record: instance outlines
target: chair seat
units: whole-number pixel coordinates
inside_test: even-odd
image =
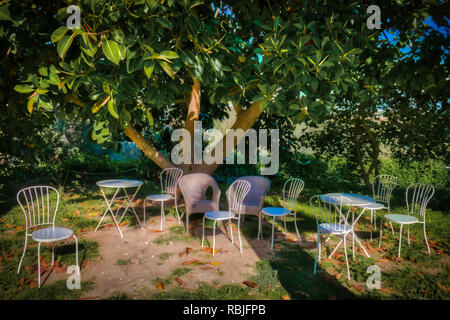
[[[266,207],[262,209],[262,211],[263,213],[270,216],[282,216],[286,215],[290,213],[290,210],[280,207]]]
[[[155,194],[151,195],[147,195],[146,199],[147,199],[155,201],[165,201],[169,200],[173,198],[173,196],[168,194]]]
[[[352,231],[352,230],[351,226],[343,224],[329,223],[323,223],[318,226],[319,230],[321,233],[332,234],[345,234]]]
[[[37,230],[32,233],[32,239],[39,242],[52,242],[62,240],[70,237],[73,235],[73,231],[69,229],[65,228],[57,227],[52,227],[48,228],[45,228]]]
[[[413,216],[400,214],[388,214],[384,216],[387,219],[393,222],[403,224],[412,224],[418,222],[419,220],[418,218]]]
[[[386,207],[386,206],[380,203],[376,203],[375,201],[375,203],[371,203],[367,205],[364,205],[364,206],[366,209],[375,210],[385,209]]]
[[[236,216],[232,213],[228,211],[207,211],[205,214],[206,217],[213,220],[228,220],[235,217]]]

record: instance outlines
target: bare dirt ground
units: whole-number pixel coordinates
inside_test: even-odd
[[[256,262],[262,259],[271,257],[274,253],[270,249],[270,235],[266,234],[264,240],[248,239],[242,237],[243,254],[239,252],[237,231],[234,227],[234,243],[233,245],[225,232],[226,225],[220,227],[221,232],[216,229],[216,252],[213,257],[208,251],[208,243],[202,250],[201,243],[202,225],[201,220],[193,221],[193,226],[190,231],[193,236],[192,241],[184,242],[175,242],[171,241],[158,245],[153,242],[160,237],[169,237],[174,234],[168,231],[170,227],[179,225],[175,218],[167,218],[162,232],[158,232],[160,219],[157,215],[146,221],[145,230],[139,227],[127,228],[122,226],[123,239],[115,227],[101,228],[96,232],[90,232],[83,234],[83,238],[94,240],[99,243],[100,257],[97,261],[86,263],[81,270],[81,281],[93,281],[95,285],[94,289],[84,294],[83,298],[103,299],[118,291],[130,294],[137,298],[144,292],[156,292],[156,282],[169,277],[176,268],[188,268],[192,271],[179,277],[177,281],[180,286],[187,289],[195,289],[201,281],[217,285],[229,283],[241,283],[253,275]],[[51,273],[46,282],[67,278],[67,274],[61,273]],[[212,229],[205,229],[205,239],[209,240],[212,247]],[[276,239],[285,236],[276,231]],[[244,223],[257,223],[253,219]]]

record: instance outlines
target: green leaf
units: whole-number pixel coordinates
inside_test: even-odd
[[[34,102],[36,95],[32,96],[29,100],[28,98],[27,107],[27,108],[30,114],[32,114],[33,110]]]
[[[148,79],[149,78],[150,78],[153,72],[154,68],[154,61],[152,60],[147,60],[149,61],[145,61],[144,67],[144,71]]]
[[[57,49],[58,55],[63,59],[70,46],[72,43],[74,36],[74,34],[70,35],[72,36],[63,36],[61,40],[58,42]]]
[[[51,34],[51,42],[54,43],[55,43],[62,39],[62,38],[66,33],[69,29],[68,30],[67,26],[62,26],[58,28]]]
[[[113,117],[117,119],[119,118],[115,105],[113,98],[111,97],[110,101],[109,99],[107,106],[108,104],[108,109],[110,113]]]
[[[121,59],[122,61],[125,57],[123,54],[123,50],[119,47],[118,43],[112,40],[108,40],[104,39],[102,42],[102,50],[107,59],[117,65],[118,65]]]
[[[103,97],[96,102],[93,106],[92,109],[92,113],[97,113],[103,105],[104,106],[111,98],[112,97],[108,95],[104,100]]]
[[[176,52],[168,50],[164,50],[166,51],[162,51],[159,55],[159,56],[164,58],[167,59],[175,59],[179,58],[179,56]]]
[[[40,67],[38,71],[40,75],[44,76],[48,76],[48,72],[47,67]]]
[[[154,124],[154,120],[151,113],[147,110],[146,111],[146,115],[149,122],[151,128],[153,128]]]
[[[33,91],[34,90],[32,85],[24,84],[20,84],[22,85],[16,85],[14,88],[14,90],[20,93],[28,93]]]
[[[9,4],[5,4],[1,6],[0,7],[0,20],[7,20],[12,21],[11,16],[10,18],[10,13],[8,8]]]
[[[160,64],[163,69],[166,73],[168,75],[173,79],[174,79],[174,74],[172,69],[168,63],[164,61],[161,61]]]
[[[114,40],[116,41],[120,44],[125,44],[125,36],[124,32],[120,29],[115,29],[112,33]]]
[[[93,46],[88,36],[82,34],[81,37],[80,47],[85,53],[91,57],[93,57],[97,51],[97,46]]]

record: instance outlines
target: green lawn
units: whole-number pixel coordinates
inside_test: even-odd
[[[347,281],[342,246],[331,260],[325,259],[325,252],[330,253],[337,241],[332,238],[323,251],[322,261],[318,266],[318,274],[313,275],[315,249],[301,248],[296,243],[282,237],[275,242],[275,255],[269,259],[263,259],[254,265],[255,274],[247,284],[227,284],[219,286],[214,283],[201,283],[196,290],[186,290],[177,285],[175,278],[190,272],[189,268],[178,268],[166,279],[154,279],[154,283],[149,283],[149,290],[133,295],[117,292],[108,298],[115,299],[143,298],[154,299],[360,299],[450,299],[449,240],[449,226],[448,211],[438,211],[427,209],[427,233],[432,249],[431,255],[427,254],[422,231],[419,225],[411,228],[411,245],[407,245],[406,237],[403,238],[402,257],[397,259],[398,237],[398,226],[394,236],[386,227],[381,249],[378,249],[378,232],[374,232],[373,242],[369,238],[369,221],[362,216],[357,228],[372,258],[366,258],[357,251],[357,261],[352,261],[350,249],[349,254],[352,281]],[[7,203],[0,216],[0,299],[77,299],[95,285],[95,280],[83,284],[83,290],[68,290],[62,281],[46,284],[39,290],[36,285],[37,271],[37,259],[36,244],[29,245],[20,275],[16,272],[24,241],[24,220],[22,211],[16,203]],[[84,240],[82,234],[95,228],[99,215],[103,213],[105,203],[93,185],[89,188],[70,189],[63,193],[56,225],[72,228],[80,237],[80,264],[98,259],[102,255],[96,241]],[[308,201],[310,196],[322,190],[306,187],[298,203],[298,223],[303,239],[315,245],[315,219]],[[184,229],[181,225],[171,229],[169,234],[160,236],[155,243],[162,246],[170,242],[189,242],[198,240],[184,234]],[[56,258],[61,268],[74,263],[73,244],[69,242],[56,250]],[[381,268],[381,290],[369,290],[366,285],[368,267],[374,264]],[[243,225],[243,237],[256,238],[257,226],[255,217],[248,217]],[[280,205],[280,187],[273,185],[266,199],[266,206]],[[398,190],[394,195],[392,213],[405,213],[402,190]],[[327,192],[342,191],[364,192],[364,188],[345,185],[328,187]],[[146,184],[140,192],[140,196],[158,188],[155,184]],[[50,249],[43,249],[42,255],[48,264],[51,259]],[[264,224],[264,234],[269,238],[271,225],[267,220]],[[288,231],[295,231],[292,216],[288,221]],[[158,282],[164,282],[164,290],[153,290]],[[161,254],[158,259],[163,263],[171,255]],[[283,224],[280,220],[276,225],[278,232],[283,231]],[[118,260],[117,265],[127,265],[127,260]],[[379,211],[377,221],[384,215]],[[129,215],[126,221],[134,223]],[[223,192],[227,186],[222,186]]]

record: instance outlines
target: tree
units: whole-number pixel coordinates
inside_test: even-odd
[[[358,66],[355,70],[356,81],[351,89],[335,96],[336,109],[328,118],[321,129],[306,134],[307,144],[319,153],[329,157],[338,155],[347,158],[351,166],[357,167],[366,185],[370,186],[370,178],[372,174],[378,175],[378,170],[381,145],[387,146],[395,157],[410,160],[447,157],[448,149],[448,40],[448,32],[440,31],[442,25],[444,30],[448,30],[448,24],[443,17],[447,3],[436,2],[420,6],[408,5],[410,18],[402,18],[398,10],[393,10],[390,23],[385,24],[381,33],[383,36],[377,48],[366,48],[357,60]],[[428,12],[433,12],[433,18],[438,24],[434,28],[430,22]],[[392,38],[386,35],[393,32]],[[391,22],[397,20],[398,25]],[[436,10],[440,5],[442,10]],[[376,114],[383,114],[378,118]]]
[[[124,1],[110,0],[99,3],[92,1],[81,1],[82,29],[67,29],[65,23],[68,15],[64,5],[57,12],[59,26],[52,32],[44,31],[52,44],[47,49],[55,47],[61,62],[35,63],[36,74],[24,69],[19,76],[22,83],[16,85],[15,90],[28,95],[28,112],[33,115],[50,113],[55,110],[69,117],[78,116],[94,122],[93,138],[100,142],[110,138],[119,139],[121,131],[138,145],[143,152],[162,168],[173,164],[141,134],[143,128],[150,126],[165,107],[178,109],[178,117],[185,113],[184,128],[192,133],[194,120],[200,119],[201,110],[206,110],[214,117],[223,116],[231,100],[238,113],[233,129],[249,129],[263,112],[291,117],[294,121],[301,121],[305,114],[317,120],[331,108],[331,93],[344,89],[352,80],[349,76],[354,57],[361,51],[356,44],[376,45],[376,37],[368,37],[373,32],[365,27],[365,8],[357,5],[347,8],[342,0],[324,5],[314,1],[289,1],[283,4],[266,1],[166,1]],[[26,3],[16,2],[4,4],[1,9],[4,15],[19,15]],[[205,166],[183,165],[186,171],[214,171],[217,165]],[[18,28],[25,28],[26,20]],[[16,106],[20,111],[24,106]]]

